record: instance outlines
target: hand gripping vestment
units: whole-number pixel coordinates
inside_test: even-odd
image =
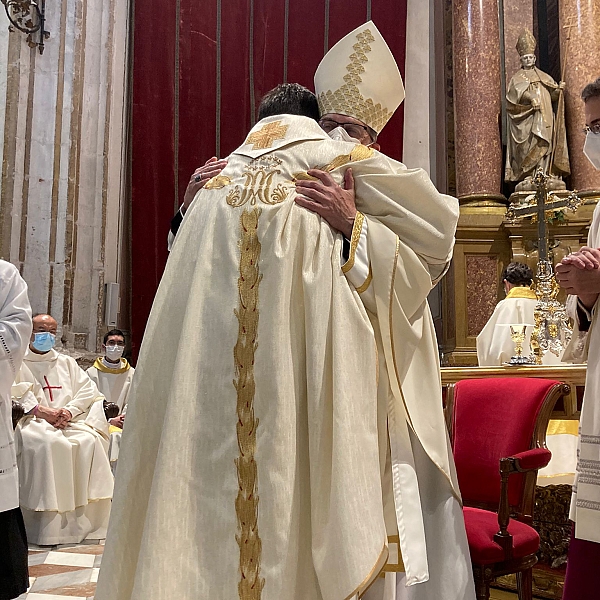
[[[108,539],[96,595],[97,600],[201,598],[255,600],[343,600],[361,594],[374,581],[389,557],[382,496],[378,418],[378,365],[389,364],[383,375],[390,380],[391,393],[382,401],[396,411],[406,435],[408,422],[451,490],[458,494],[443,424],[435,339],[425,298],[432,287],[430,268],[441,274],[451,254],[457,209],[452,199],[439,195],[422,171],[413,171],[366,147],[330,140],[311,119],[282,116],[263,119],[230,157],[227,168],[199,192],[178,233],[151,312],[131,390]],[[317,215],[294,204],[294,180],[306,176],[309,168],[324,168],[340,183],[346,166],[353,166],[358,194],[374,235],[369,250],[379,319],[368,313],[357,289],[350,285],[341,268],[342,237]],[[400,543],[407,572],[415,554],[415,579],[425,581],[428,573],[420,560],[424,548],[411,547],[402,529]],[[434,365],[430,385],[409,365],[412,354]],[[419,508],[418,494],[401,502],[401,522],[410,521]],[[392,443],[392,472],[401,472]],[[415,233],[416,228],[426,229],[426,240]]]

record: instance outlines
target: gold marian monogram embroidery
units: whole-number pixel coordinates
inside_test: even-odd
[[[350,154],[344,155],[340,155],[326,165],[313,167],[315,169],[327,172],[330,172],[337,168],[345,165],[351,162],[362,160],[369,158],[374,154],[374,150],[361,144],[357,144]],[[315,180],[316,178],[311,176],[305,171],[297,173],[293,175],[293,181],[302,180]]]
[[[235,460],[239,487],[235,505],[238,527],[236,538],[240,553],[240,580],[238,584],[239,600],[260,600],[265,581],[260,575],[262,544],[258,530],[258,514],[259,502],[257,476],[257,465],[255,460],[256,444],[256,433],[259,423],[254,413],[255,384],[254,367],[259,317],[259,286],[262,279],[258,265],[261,249],[257,234],[260,209],[244,210],[240,218],[241,237],[239,241],[240,259],[238,284],[239,304],[235,312],[238,322],[238,337],[234,352],[236,378],[233,383],[237,392],[237,438],[240,456]]]
[[[281,121],[276,121],[267,124],[257,131],[249,135],[244,145],[254,144],[252,150],[265,149],[270,148],[275,140],[284,139],[289,125],[281,125]]]
[[[278,167],[282,164],[282,160],[272,156],[266,156],[252,160],[243,173],[245,180],[243,187],[237,186],[226,196],[226,202],[233,207],[237,207],[242,206],[248,202],[254,206],[258,201],[268,205],[275,205],[284,201],[288,194],[288,190],[283,184],[279,184],[271,191],[274,176],[281,172]]]

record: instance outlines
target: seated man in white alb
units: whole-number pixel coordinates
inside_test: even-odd
[[[103,397],[93,382],[71,357],[60,354],[53,349],[58,323],[49,315],[36,315],[33,319],[33,332],[31,342],[12,389],[12,398],[21,402],[27,414],[20,422],[15,432],[20,490],[20,500],[29,542],[38,545],[50,545],[81,542],[85,539],[103,539],[106,534],[113,489],[113,479],[108,458],[108,427],[103,409]]]
[[[122,355],[125,348],[124,333],[118,329],[113,329],[105,334],[102,347],[104,356],[97,358],[93,366],[87,369],[87,373],[108,402],[116,404],[119,408],[119,415],[109,420],[110,428],[110,438],[109,457],[113,471],[116,467],[118,457],[130,386],[135,370]]]
[[[534,322],[534,313],[537,302],[536,294],[531,288],[533,277],[532,269],[524,263],[512,262],[504,270],[502,277],[506,298],[498,303],[492,315],[476,339],[478,362],[479,366],[499,366],[510,360],[515,353],[515,343],[511,340],[510,324],[528,324],[532,326],[526,329],[526,337],[523,347],[523,356],[531,355],[530,340]],[[547,351],[542,360],[544,365],[559,364],[561,358]]]

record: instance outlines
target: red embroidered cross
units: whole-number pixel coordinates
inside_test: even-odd
[[[46,376],[44,376],[44,381],[48,384],[41,389],[46,390],[50,391],[49,392],[50,402],[53,402],[53,398],[52,389],[62,389],[62,386],[51,386]]]

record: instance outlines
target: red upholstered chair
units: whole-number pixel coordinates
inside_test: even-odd
[[[500,575],[516,573],[518,590],[520,600],[530,600],[532,596],[532,568],[537,561],[536,554],[539,548],[539,535],[530,525],[533,514],[537,471],[548,464],[551,455],[544,445],[549,418],[556,402],[561,396],[569,392],[569,386],[557,381],[533,378],[491,378],[475,380],[464,380],[449,388],[446,400],[446,411],[456,468],[464,504],[465,523],[471,556],[478,600],[488,600],[490,583]]]

